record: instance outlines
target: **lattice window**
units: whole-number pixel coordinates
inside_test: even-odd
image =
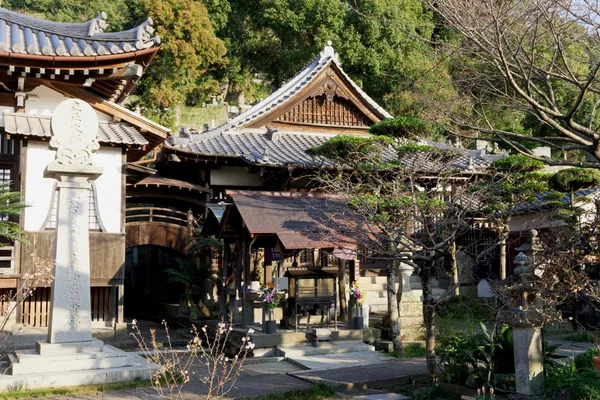
[[[94,190],[90,190],[88,197],[88,226],[90,230],[101,230],[100,222],[99,219],[95,204],[95,194]],[[45,229],[55,229],[57,221],[58,190],[55,190],[52,210]]]

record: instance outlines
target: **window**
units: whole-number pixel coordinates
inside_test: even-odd
[[[101,229],[100,221],[98,213],[96,209],[95,193],[94,189],[89,191],[88,200],[88,226],[90,230],[100,231]],[[57,222],[58,189],[54,191],[54,198],[52,201],[52,207],[51,212],[46,224],[45,229],[55,229]]]

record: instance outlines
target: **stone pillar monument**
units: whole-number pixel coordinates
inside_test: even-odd
[[[68,99],[57,105],[51,122],[52,136],[50,147],[56,149],[56,159],[46,167],[45,177],[58,180],[57,222],[55,243],[56,253],[50,312],[50,319],[47,341],[37,341],[36,346],[37,353],[30,350],[17,350],[8,355],[8,372],[0,377],[0,391],[20,384],[25,389],[107,383],[149,377],[149,372],[158,368],[141,357],[127,354],[92,337],[91,324],[89,224],[88,217],[89,198],[91,187],[90,181],[99,177],[103,169],[93,164],[92,155],[99,147],[96,138],[98,131],[98,121],[95,111],[84,101],[77,99]]]
[[[417,291],[413,290],[410,281],[414,271],[414,267],[401,262],[397,276],[401,276],[401,289],[402,295],[399,305],[399,321],[402,335],[404,335],[408,338],[417,338],[420,333],[421,327],[423,323],[423,305],[421,299],[422,291]]]
[[[99,147],[96,137],[98,130],[98,121],[95,111],[87,104],[82,101],[73,99],[62,102],[56,109],[51,124],[54,135],[49,145],[57,150],[56,159],[46,168],[45,177],[57,179],[58,196],[55,246],[56,250],[56,260],[52,290],[48,338],[49,344],[91,342],[90,258],[89,243],[89,198],[91,187],[90,180],[94,180],[102,174],[102,168],[94,165],[90,157]]]

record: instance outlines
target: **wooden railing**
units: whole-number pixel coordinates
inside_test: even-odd
[[[139,222],[160,222],[173,224],[186,227],[191,223],[190,212],[183,212],[171,208],[153,207],[131,207],[126,209],[126,223]]]

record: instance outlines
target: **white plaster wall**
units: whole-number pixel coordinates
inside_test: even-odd
[[[28,207],[24,211],[24,220],[25,230],[32,231],[40,230],[48,214],[55,180],[43,177],[46,166],[55,159],[55,151],[48,149],[48,142],[35,142],[29,141],[27,151],[27,161],[25,177],[25,201]],[[111,148],[101,147],[93,157],[95,164],[104,168],[103,174],[96,181],[96,194],[98,202],[98,211],[107,232],[118,234],[121,230],[121,198],[122,194],[121,181],[122,161],[120,148]]]
[[[51,115],[56,107],[64,100],[69,99],[69,98],[54,90],[44,85],[40,85],[27,94],[35,95],[39,98],[36,100],[27,99],[25,106],[25,112],[29,114],[42,115]],[[106,114],[96,111],[99,121],[110,121],[111,117]]]
[[[210,170],[211,185],[220,186],[252,186],[261,184],[263,178],[257,174],[250,174],[246,167],[225,166],[218,169]]]
[[[0,127],[4,127],[5,126],[4,119],[4,112],[6,111],[10,112],[14,112],[14,107],[2,106],[0,106]]]

